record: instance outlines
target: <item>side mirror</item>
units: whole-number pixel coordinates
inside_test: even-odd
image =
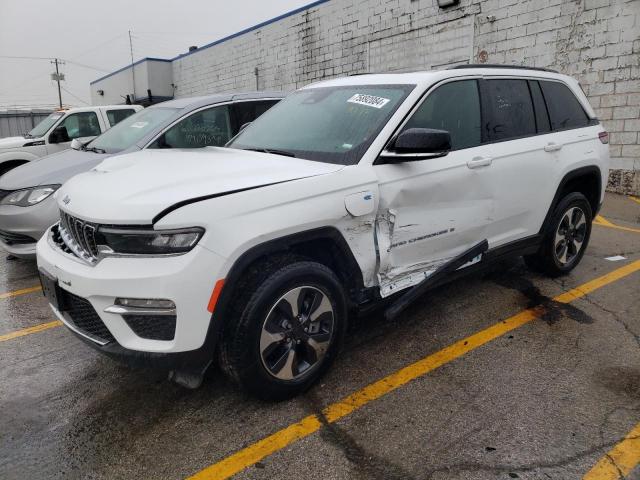
[[[65,126],[57,126],[49,136],[49,143],[55,144],[69,142],[70,140],[67,130]]]
[[[85,144],[76,138],[71,141],[70,148],[76,150],[82,150],[85,145]]]
[[[391,163],[420,160],[424,159],[437,157],[446,155],[451,149],[451,141],[449,132],[442,130],[423,128],[411,128],[402,132],[395,141],[391,149],[385,149],[380,156],[386,159]]]

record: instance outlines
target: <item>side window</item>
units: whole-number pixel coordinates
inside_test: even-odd
[[[59,127],[65,127],[69,141],[76,138],[89,137],[100,135],[101,131],[98,118],[95,112],[81,112],[79,113],[72,114],[63,120]]]
[[[225,145],[232,135],[229,109],[227,105],[223,105],[198,112],[193,114],[182,120],[168,130],[148,148],[200,148],[208,146],[221,146]]]
[[[538,81],[529,81],[529,85],[534,107],[537,131],[539,133],[545,133],[551,131],[549,118],[543,95]]]
[[[533,107],[528,85],[526,80],[514,79],[503,79],[499,80],[484,80],[483,85],[483,100],[486,106],[485,128],[486,140],[490,142],[536,134],[536,127]]]
[[[480,104],[477,84],[476,80],[462,80],[447,83],[439,87],[428,96],[405,125],[404,130],[411,128],[429,128],[449,131],[451,137],[452,150],[456,150],[476,146],[481,143],[481,127]]]
[[[540,84],[545,98],[551,121],[551,126],[553,130],[583,127],[589,125],[590,121],[582,106],[575,96],[567,86],[559,82],[549,81],[541,81]]]
[[[246,123],[251,122],[257,118],[278,102],[278,100],[268,100],[266,101],[262,100],[260,101],[255,101],[239,102],[233,105],[235,119],[234,134]]]
[[[131,115],[136,112],[131,109],[119,109],[117,110],[108,110],[107,115],[110,126],[113,126]]]

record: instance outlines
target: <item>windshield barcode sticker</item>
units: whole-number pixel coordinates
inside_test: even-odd
[[[348,103],[354,103],[358,104],[372,107],[380,109],[391,100],[386,98],[370,95],[362,94],[356,94],[347,100]]]

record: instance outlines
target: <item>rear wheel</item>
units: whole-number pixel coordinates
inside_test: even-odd
[[[577,192],[573,192],[564,197],[559,203],[555,210],[547,233],[537,254],[525,256],[525,263],[533,269],[554,277],[566,274],[578,265],[588,244],[592,225],[592,212],[589,202],[583,194]]]
[[[236,299],[232,314],[227,321],[220,351],[221,368],[242,388],[253,395],[266,400],[279,400],[294,396],[306,390],[327,370],[337,354],[344,334],[346,319],[345,299],[340,282],[333,272],[324,265],[309,261],[297,261],[289,264],[276,264],[269,273],[254,274],[255,278],[245,282],[246,288]]]

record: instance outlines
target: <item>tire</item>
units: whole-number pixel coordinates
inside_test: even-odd
[[[253,269],[244,280],[238,284],[238,293],[227,318],[219,351],[220,367],[241,389],[258,398],[271,401],[283,400],[297,395],[307,390],[323,375],[333,362],[341,346],[346,327],[347,311],[343,288],[337,276],[327,267],[315,262],[297,258],[284,257]],[[301,305],[299,316],[295,316],[297,308],[296,304]]]
[[[576,191],[565,196],[558,204],[555,209],[540,248],[537,253],[524,257],[525,262],[529,268],[552,277],[556,277],[567,274],[577,266],[582,259],[590,238],[592,223],[592,212],[590,204],[584,195]]]

